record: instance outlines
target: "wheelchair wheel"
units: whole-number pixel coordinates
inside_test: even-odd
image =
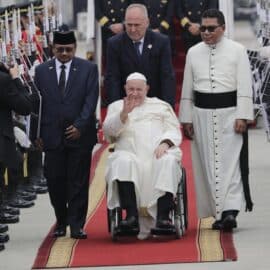
[[[122,211],[120,207],[119,207],[112,209],[113,210],[107,209],[108,229],[108,230],[111,234],[113,242],[117,240],[116,233],[117,235],[117,229],[119,225],[119,223],[122,219]]]
[[[182,168],[182,173],[183,177],[182,175],[183,181],[183,200],[184,212],[183,219],[184,217],[184,221],[185,231],[188,227],[188,200],[187,189],[186,172],[184,168]]]
[[[186,179],[186,173],[184,168],[182,168],[182,175],[181,180],[178,186],[178,190],[177,192],[175,205],[174,216],[174,220],[176,232],[176,236],[177,238],[181,238],[184,234],[187,228],[188,217],[187,210],[187,198]]]

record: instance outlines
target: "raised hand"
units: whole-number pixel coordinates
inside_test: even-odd
[[[125,123],[128,117],[128,115],[134,108],[138,106],[138,102],[136,100],[132,95],[127,95],[123,100],[123,108],[120,114],[120,116],[122,123]]]

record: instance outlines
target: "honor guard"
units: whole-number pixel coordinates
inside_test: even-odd
[[[101,26],[102,28],[102,37],[104,46],[103,49],[105,49],[106,45],[106,40],[110,37],[116,34],[123,32],[124,30],[123,22],[124,20],[125,11],[130,2],[131,1],[123,0],[95,0],[95,15],[96,19]]]
[[[172,20],[174,13],[175,0],[163,0],[159,1],[155,0],[148,0],[136,1],[136,0],[132,2],[135,3],[139,3],[144,4],[147,8],[149,16],[150,22],[150,28],[155,31],[158,31],[162,33],[169,34],[171,27]]]
[[[182,29],[181,33],[184,44],[186,51],[192,46],[196,44],[201,41],[201,38],[199,29],[201,17],[203,12],[208,9],[214,9],[218,8],[218,0],[176,0],[176,4],[177,16],[179,18]]]

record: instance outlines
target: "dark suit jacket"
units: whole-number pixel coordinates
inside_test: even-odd
[[[32,108],[32,101],[27,91],[19,79],[12,80],[9,74],[0,71],[0,130],[0,163],[10,168],[16,168],[20,159],[16,150],[14,132],[13,130],[12,111],[22,115],[27,115],[31,112]]]
[[[110,102],[120,99],[125,96],[124,87],[127,76],[134,72],[139,72],[145,75],[150,88],[148,96],[152,97],[154,96],[168,102],[174,107],[175,101],[175,92],[176,88],[175,81],[175,76],[171,60],[171,52],[169,40],[167,36],[147,30],[144,40],[143,51],[141,57],[138,57],[132,41],[125,32],[108,39],[107,58],[107,68],[105,82],[106,91]]]
[[[98,73],[96,65],[88,61],[74,57],[71,64],[68,80],[66,86],[64,98],[58,88],[57,76],[56,72],[55,59],[53,59],[40,65],[36,69],[35,78],[35,82],[42,96],[41,134],[45,151],[55,149],[60,146],[91,148],[97,142],[96,131],[96,126],[95,113],[99,90],[98,85]],[[81,137],[77,140],[66,140],[64,134],[65,129],[70,125],[73,125],[81,131]]]

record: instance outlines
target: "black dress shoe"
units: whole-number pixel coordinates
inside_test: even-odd
[[[66,226],[56,226],[53,233],[53,237],[64,237],[66,234]]]
[[[37,199],[37,197],[36,193],[30,192],[28,192],[24,190],[19,190],[17,193],[19,196],[20,197],[23,199],[28,200],[26,201],[31,201]]]
[[[223,230],[223,225],[222,220],[216,220],[212,225],[212,229],[215,230]]]
[[[41,186],[37,185],[30,185],[32,186],[28,186],[25,190],[28,192],[32,192],[38,194],[44,194],[48,192],[48,188],[46,187]]]
[[[71,228],[71,235],[70,233],[71,238],[78,239],[86,239],[87,237],[86,231],[85,233],[83,230],[84,229],[76,230],[72,230]]]
[[[5,213],[0,213],[0,223],[5,224],[14,223],[18,223],[19,221],[19,217],[17,215],[13,215]]]
[[[2,212],[12,215],[18,215],[20,214],[20,210],[17,208],[11,207],[7,205],[4,205],[0,207],[0,212]]]
[[[125,220],[121,220],[119,224],[121,226],[119,227],[128,228],[134,229],[135,228],[139,228],[138,217],[134,216],[129,216],[131,217],[127,217]]]
[[[156,227],[158,228],[167,229],[173,229],[174,227],[174,225],[173,225],[171,220],[169,219],[158,219],[156,223]]]
[[[227,231],[231,231],[232,229],[237,227],[237,224],[236,219],[234,215],[227,215],[223,220],[222,222],[223,226],[223,230]]]
[[[0,224],[0,233],[3,233],[8,231],[8,226],[3,224]]]
[[[10,205],[8,206],[19,208],[28,208],[34,206],[34,202],[32,201],[27,201],[21,198],[16,198],[6,204]]]
[[[5,249],[5,246],[2,244],[0,244],[0,252]]]
[[[7,234],[0,234],[0,243],[5,243],[9,241],[9,235]]]

